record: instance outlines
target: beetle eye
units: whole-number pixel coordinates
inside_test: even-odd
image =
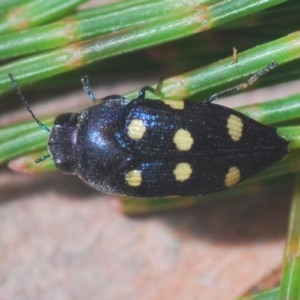
[[[74,161],[74,155],[73,150],[76,143],[77,133],[77,128],[76,126],[78,117],[78,113],[66,113],[58,116],[55,120],[54,125],[51,132],[48,143],[48,149],[56,165],[57,169],[65,173],[73,173]]]
[[[57,125],[69,127],[76,127],[76,125],[78,117],[78,113],[63,113],[65,114],[58,115],[55,120],[54,123],[54,125]]]

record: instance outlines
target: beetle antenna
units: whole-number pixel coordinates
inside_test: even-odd
[[[89,79],[88,75],[83,75],[82,77],[81,75],[81,80],[82,86],[84,91],[92,101],[95,105],[96,102],[96,99],[93,92],[92,91],[90,86]]]
[[[50,156],[50,154],[45,154],[47,155],[44,155],[35,160],[35,161],[37,164],[49,158]]]
[[[20,86],[19,86],[11,73],[8,73],[8,75],[12,84],[13,87],[16,94],[23,104],[26,109],[30,114],[32,117],[36,122],[39,127],[48,132],[50,132],[50,129],[43,123],[37,118],[31,109],[28,102],[25,97],[21,90]]]

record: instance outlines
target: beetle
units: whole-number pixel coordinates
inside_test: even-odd
[[[113,95],[103,98],[101,103],[85,109],[79,113],[66,113],[58,115],[51,130],[35,117],[14,78],[9,75],[15,91],[39,126],[51,133],[48,142],[48,150],[58,170],[64,173],[74,174],[90,186],[104,193],[143,197],[204,195],[218,192],[236,185],[245,179],[267,168],[288,154],[288,141],[276,133],[276,129],[262,124],[233,109],[213,103],[217,99],[227,94],[248,87],[260,77],[277,66],[276,61],[272,63],[255,73],[244,83],[216,94],[201,102],[192,102],[161,99],[148,99],[145,92],[156,93],[154,89],[147,86],[141,89],[136,99],[129,99],[119,95]],[[87,77],[82,77],[83,89],[95,103],[95,97],[90,88]],[[49,156],[44,156],[38,160],[43,160]]]

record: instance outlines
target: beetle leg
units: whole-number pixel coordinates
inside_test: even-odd
[[[83,75],[82,77],[81,75],[81,80],[82,86],[84,91],[92,101],[95,105],[96,99],[92,91],[91,92],[91,87],[90,87],[88,75]]]
[[[224,90],[209,97],[206,101],[208,102],[212,102],[226,95],[237,92],[240,90],[246,89],[254,83],[261,77],[270,71],[274,69],[278,66],[278,63],[274,61],[270,63],[270,64],[254,73],[246,82],[240,84],[230,88]]]
[[[146,91],[150,92],[155,95],[157,94],[155,89],[153,87],[149,86],[145,86],[141,88],[138,93],[138,99],[143,100],[145,99],[145,95]]]

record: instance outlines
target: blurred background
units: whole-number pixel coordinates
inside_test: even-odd
[[[67,300],[95,299],[108,300],[204,299],[209,300],[219,299],[228,300],[242,295],[279,267],[281,263],[286,235],[288,214],[293,182],[293,178],[268,190],[250,186],[248,194],[224,200],[221,195],[216,201],[207,201],[194,207],[136,216],[129,216],[123,213],[122,205],[118,197],[104,195],[91,189],[74,176],[67,176],[55,171],[34,176],[14,173],[4,165],[0,171],[0,300],[40,300],[44,299]],[[108,63],[94,65],[44,81],[37,85],[29,85],[23,90],[37,116],[55,115],[91,105],[90,101],[81,88],[80,75],[89,74],[93,92],[99,98],[112,94],[123,94],[139,89],[142,85],[154,84],[162,77],[169,77],[232,55],[232,46],[239,46],[230,39],[225,47],[218,31],[209,31],[174,42],[110,59]],[[229,97],[220,103],[231,106],[276,98],[300,91],[299,80],[271,86]],[[4,95],[0,105],[0,125],[5,126],[20,121],[29,119],[28,114],[12,92]],[[181,54],[175,51],[186,43],[196,45],[204,42],[212,55],[207,59],[199,57],[199,65],[195,65],[195,57],[189,62],[189,51],[198,52],[195,48],[186,51],[186,64],[181,64]],[[95,0],[80,6],[80,9],[114,2]],[[254,47],[257,36],[253,35],[244,49]]]

